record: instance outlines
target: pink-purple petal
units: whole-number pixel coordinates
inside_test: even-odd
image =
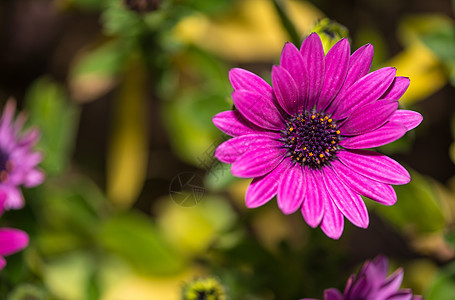
[[[282,160],[285,154],[285,150],[276,148],[266,148],[253,152],[248,152],[243,155],[234,162],[231,169],[232,174],[238,177],[245,178],[259,177],[265,175],[276,167]]]
[[[263,96],[267,99],[272,99],[272,88],[267,82],[257,75],[249,71],[239,68],[232,68],[229,73],[229,78],[232,85],[235,91],[240,90],[247,90]]]
[[[340,292],[340,291],[334,288],[329,288],[331,289],[326,289],[324,292],[324,300],[343,300],[343,296]]]
[[[329,237],[333,239],[338,239],[341,237],[344,227],[344,219],[343,215],[332,201],[329,200],[324,203],[324,214],[323,219],[321,225],[321,230]]]
[[[359,108],[379,99],[389,87],[395,78],[396,68],[386,67],[370,73],[361,78],[352,85],[342,96],[338,101],[336,109],[333,115],[334,119],[341,119],[346,117]]]
[[[398,110],[391,116],[390,121],[400,122],[401,123],[405,126],[408,131],[413,129],[419,125],[422,122],[423,118],[421,114],[417,112],[408,110]]]
[[[385,299],[386,297],[391,295],[398,291],[401,285],[403,278],[403,269],[399,267],[394,273],[390,275],[382,285],[381,288],[381,295],[383,295]]]
[[[267,174],[263,176],[255,178],[253,180],[247,189],[245,199],[247,208],[256,208],[263,205],[269,201],[277,194],[279,182],[284,170],[288,169],[289,161],[285,159],[280,163],[277,167]]]
[[[387,99],[383,99],[378,101],[375,101],[359,108],[352,113],[340,127],[341,134],[350,136],[351,135],[357,135],[367,133],[373,130],[378,128],[386,123],[398,108],[398,102],[395,100]]]
[[[323,218],[324,210],[324,203],[329,200],[324,184],[321,172],[308,169],[305,171],[306,191],[304,201],[301,207],[301,212],[304,219],[308,225],[314,228],[318,226]]]
[[[6,261],[4,257],[0,256],[0,270],[2,270],[6,265]]]
[[[281,107],[289,114],[292,115],[296,114],[298,110],[301,106],[299,92],[297,88],[296,84],[294,80],[286,69],[280,66],[273,66],[271,75],[272,77],[273,90],[276,98]]]
[[[278,148],[283,144],[281,142],[274,140],[271,136],[254,134],[249,134],[233,138],[229,140],[224,142],[217,147],[214,154],[217,159],[225,163],[229,164],[233,163],[241,156],[248,151],[256,151],[261,148],[273,147]]]
[[[359,227],[364,228],[368,227],[369,221],[368,213],[365,205],[361,197],[348,187],[339,179],[331,168],[327,167],[328,168],[324,168],[324,183],[331,199],[337,207],[350,222]]]
[[[242,135],[260,133],[266,133],[267,131],[253,124],[244,118],[239,111],[224,111],[214,116],[212,120],[215,126],[225,133],[233,137]]]
[[[333,169],[338,177],[349,187],[355,192],[359,194],[369,198],[381,204],[389,206],[395,204],[397,200],[396,194],[394,190],[390,185],[369,179],[353,171],[338,161],[332,162]]]
[[[340,141],[340,145],[346,148],[351,149],[360,149],[378,147],[392,142],[397,140],[403,136],[407,131],[403,124],[396,122],[391,122],[389,121],[381,127],[377,129],[364,134],[356,135],[358,136],[347,137]]]
[[[410,176],[407,170],[394,160],[387,156],[373,151],[365,150],[347,150],[338,152],[337,157],[343,164],[352,170],[364,176],[373,180],[388,184],[400,185],[408,183],[410,180]]]
[[[409,86],[411,80],[407,77],[397,76],[389,88],[381,97],[381,99],[395,99],[397,100],[401,98],[404,94]]]
[[[28,235],[24,232],[20,230],[12,228],[0,228],[0,256],[7,256],[17,252],[25,248],[28,244],[29,238],[28,240]]]
[[[13,185],[0,185],[0,193],[6,196],[5,200],[3,204],[5,210],[16,209],[22,209],[25,203],[23,196],[19,188]]]
[[[325,62],[325,77],[322,90],[317,103],[317,108],[319,111],[324,110],[331,102],[339,92],[345,81],[349,65],[350,51],[350,46],[348,40],[344,38],[339,41],[331,48],[327,54]]]
[[[388,273],[389,267],[388,259],[384,256],[382,255],[378,255],[377,257],[373,259],[372,264],[373,264],[375,268],[376,278],[381,279],[379,280],[384,281],[386,278]]]
[[[280,60],[280,65],[287,70],[292,77],[297,87],[299,96],[299,105],[305,106],[307,101],[308,85],[308,78],[304,65],[303,59],[299,51],[294,44],[290,43],[286,43],[283,49]]]
[[[291,214],[298,210],[301,206],[304,198],[306,189],[305,178],[301,164],[294,164],[285,170],[282,175],[280,183],[278,189],[277,202],[279,207],[284,214]]]
[[[423,299],[412,295],[412,290],[410,289],[402,289],[404,290],[400,290],[387,298],[387,300],[412,300]]]
[[[248,120],[254,124],[262,128],[272,130],[278,130],[282,129],[284,121],[279,111],[273,103],[267,99],[260,95],[249,91],[243,90],[239,90],[232,93],[233,102],[242,115]]]
[[[372,44],[368,44],[363,46],[357,50],[352,54],[350,58],[348,71],[344,83],[336,97],[326,112],[333,113],[338,103],[339,99],[343,98],[344,95],[348,89],[355,82],[359,79],[369,73],[373,57],[374,50]]]
[[[24,186],[28,188],[33,187],[34,187],[41,184],[45,179],[45,175],[43,171],[36,169],[31,169],[24,177]]]
[[[316,33],[312,33],[302,43],[300,51],[303,58],[304,66],[307,71],[308,79],[308,99],[306,107],[310,109],[315,105],[319,97],[322,87],[324,81],[325,63],[325,56],[322,44],[320,38]]]

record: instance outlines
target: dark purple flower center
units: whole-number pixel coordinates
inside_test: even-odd
[[[337,128],[335,121],[328,116],[322,113],[312,112],[305,111],[289,118],[286,123],[286,130],[282,132],[284,146],[288,151],[287,156],[290,156],[292,162],[301,164],[303,166],[307,166],[312,169],[319,169],[327,164],[334,159],[339,148],[338,144],[340,140],[340,132]]]
[[[8,175],[12,170],[12,164],[10,159],[9,154],[2,149],[0,147],[0,182],[4,182],[8,179]]]

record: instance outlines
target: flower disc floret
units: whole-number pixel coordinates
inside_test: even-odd
[[[282,133],[284,146],[287,151],[287,156],[289,156],[292,162],[303,166],[307,166],[312,169],[319,169],[326,165],[335,158],[338,150],[338,145],[340,138],[340,132],[337,128],[336,124],[331,117],[323,113],[305,111],[289,118],[286,124],[286,129]]]

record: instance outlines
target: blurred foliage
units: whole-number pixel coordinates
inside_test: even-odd
[[[49,78],[44,77],[36,81],[30,88],[26,96],[26,109],[29,115],[29,122],[41,130],[41,138],[38,147],[44,154],[44,159],[41,165],[48,174],[53,175],[57,175],[62,172],[68,165],[75,138],[79,113],[79,109],[68,101],[65,90],[58,83],[54,82]]]
[[[99,18],[95,36],[84,42],[73,55],[63,76],[44,75],[28,86],[22,104],[28,116],[28,124],[42,130],[38,148],[45,155],[41,166],[48,175],[45,183],[35,189],[23,190],[28,205],[21,211],[9,211],[2,216],[2,225],[20,228],[29,233],[31,242],[25,251],[7,258],[8,264],[0,274],[0,299],[109,299],[181,299],[184,286],[200,278],[216,278],[230,299],[296,299],[304,297],[322,297],[323,290],[332,287],[343,288],[348,277],[373,251],[358,229],[348,224],[340,241],[329,240],[320,230],[307,227],[299,213],[284,217],[278,209],[275,200],[260,208],[248,211],[244,204],[244,194],[250,181],[233,177],[228,166],[213,160],[213,150],[227,138],[211,122],[215,114],[232,108],[228,69],[240,65],[270,80],[270,65],[277,62],[284,43],[289,40],[298,45],[310,31],[321,32],[325,52],[340,38],[348,36],[352,51],[366,43],[372,43],[375,49],[373,69],[394,65],[399,75],[411,77],[411,86],[400,101],[402,106],[422,112],[426,123],[433,95],[455,80],[455,26],[451,18],[443,14],[398,16],[395,20],[399,27],[386,35],[380,23],[359,21],[350,38],[347,27],[324,18],[325,2],[288,0],[161,0],[157,9],[149,12],[130,10],[123,0],[55,0],[56,14]],[[393,265],[405,267],[405,285],[425,295],[427,299],[451,299],[455,298],[454,265],[450,263],[455,256],[455,188],[428,176],[416,166],[409,184],[395,187],[399,201],[392,207],[374,205],[374,226],[384,227],[377,239],[385,245],[406,246],[405,250],[388,249]],[[97,132],[106,124],[107,139],[88,146],[104,149],[105,169],[95,171],[102,176],[91,178],[82,171],[98,166],[80,167],[77,143],[86,143],[86,130]],[[206,173],[201,186],[196,186],[205,196],[192,207],[181,207],[172,196],[170,181],[182,172]],[[424,124],[424,130],[416,130],[395,143],[380,148],[381,152],[407,158],[427,136],[432,124]],[[452,146],[446,150],[455,163],[455,117],[452,113],[450,125]],[[335,6],[326,13],[348,20],[362,13],[347,13]],[[80,124],[80,115],[87,111],[96,112],[86,124]],[[395,33],[399,49],[393,49],[390,36]],[[408,160],[409,169],[414,168],[415,160]],[[366,1],[363,5],[367,7],[375,1]]]
[[[142,188],[145,179],[147,168],[147,156],[148,142],[146,126],[146,122],[147,116],[144,107],[146,107],[146,99],[145,92],[146,76],[145,71],[140,60],[132,57],[124,72],[124,76],[113,115],[113,122],[110,143],[108,147],[107,160],[107,189],[108,197],[116,204],[121,207],[126,208],[130,207],[137,198]]]
[[[416,172],[411,172],[411,182],[404,186],[394,186],[399,201],[394,205],[394,209],[389,209],[385,206],[378,206],[377,209],[383,216],[402,230],[409,231],[419,234],[427,233],[442,230],[446,224],[441,205],[429,182],[421,175]]]

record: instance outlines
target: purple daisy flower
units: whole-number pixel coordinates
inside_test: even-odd
[[[336,43],[325,56],[319,35],[312,33],[303,41],[300,51],[290,42],[284,46],[279,66],[274,66],[271,73],[273,87],[251,72],[238,68],[230,70],[229,77],[234,90],[232,98],[237,110],[221,112],[213,118],[214,124],[221,130],[234,138],[223,143],[216,149],[215,156],[221,161],[232,165],[232,173],[237,177],[254,178],[246,193],[246,205],[250,208],[260,207],[276,195],[279,208],[287,215],[300,209],[304,219],[312,228],[320,225],[325,235],[338,240],[344,229],[344,216],[357,227],[367,228],[369,221],[368,213],[361,195],[385,205],[393,205],[396,201],[396,195],[391,185],[407,184],[410,180],[410,175],[400,164],[385,155],[369,150],[361,150],[387,144],[398,139],[422,122],[422,116],[416,112],[398,109],[398,100],[404,93],[411,82],[405,77],[396,77],[396,69],[388,67],[369,73],[373,55],[373,47],[369,44],[360,48],[351,55],[348,39],[343,39]]]
[[[394,273],[387,277],[389,267],[387,257],[379,256],[372,261],[365,262],[358,274],[352,274],[348,280],[343,294],[338,290],[334,288],[328,289],[324,291],[324,300],[367,300],[371,299],[378,300],[419,300],[423,299],[422,297],[417,295],[413,296],[412,290],[408,289],[400,289],[403,277],[403,272],[402,268],[397,269]],[[301,299],[304,300],[311,300],[309,299]]]
[[[20,230],[12,228],[0,228],[0,270],[4,268],[6,264],[6,259],[5,261],[4,256],[8,256],[13,254],[25,248],[28,244],[29,240],[28,235],[24,232]]]
[[[34,128],[22,134],[21,132],[25,121],[25,116],[21,114],[14,120],[15,108],[15,101],[9,100],[6,105],[0,120],[0,214],[5,210],[22,208],[24,204],[24,200],[21,192],[19,186],[32,187],[41,184],[44,179],[44,175],[42,171],[37,169],[37,165],[42,159],[41,153],[32,151],[32,148],[39,139],[39,131]]]

